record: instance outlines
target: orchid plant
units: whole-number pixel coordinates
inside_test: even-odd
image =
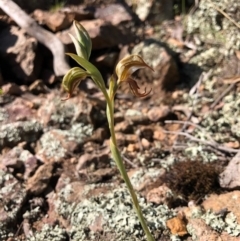
[[[116,137],[114,129],[114,97],[121,84],[128,83],[133,94],[138,97],[146,97],[151,91],[146,92],[146,88],[143,93],[139,92],[139,86],[132,76],[133,72],[141,68],[148,68],[154,70],[145,63],[143,59],[138,55],[130,55],[122,59],[117,65],[115,70],[117,78],[113,75],[111,76],[109,84],[109,89],[107,89],[102,76],[98,69],[88,61],[92,50],[92,43],[89,34],[79,22],[75,21],[73,23],[76,37],[70,35],[75,47],[77,54],[66,53],[80,65],[80,67],[75,67],[69,70],[64,77],[62,83],[63,88],[68,92],[68,96],[64,100],[71,98],[75,89],[77,88],[81,81],[88,77],[90,77],[102,92],[106,100],[106,108],[107,118],[111,135],[110,140],[110,147],[113,158],[128,189],[132,199],[133,205],[148,241],[154,241],[154,239],[150,232],[142,213],[137,197],[126,171],[119,149],[118,149]]]

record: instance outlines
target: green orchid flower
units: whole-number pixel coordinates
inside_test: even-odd
[[[146,88],[144,93],[140,93],[139,90],[140,88],[137,83],[132,77],[132,74],[139,69],[147,67],[153,71],[153,70],[150,66],[146,64],[142,58],[138,55],[129,55],[122,59],[117,65],[115,70],[118,78],[117,84],[119,85],[125,82],[128,83],[133,94],[138,97],[144,97],[148,95],[151,91],[151,90],[147,92],[146,90]]]

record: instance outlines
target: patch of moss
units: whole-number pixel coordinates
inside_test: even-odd
[[[218,180],[218,176],[221,171],[215,163],[204,163],[200,161],[193,161],[187,160],[189,161],[183,161],[175,163],[162,177],[163,182],[166,183],[173,192],[183,197],[187,201],[194,200],[198,200],[206,195],[211,193],[215,193],[220,191],[220,186]]]

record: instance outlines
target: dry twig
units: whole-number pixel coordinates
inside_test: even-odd
[[[209,140],[216,143],[214,139],[209,135],[208,135],[204,129],[199,125],[191,122],[189,121],[173,120],[166,120],[165,123],[174,124],[174,123],[183,124],[186,126],[189,125],[193,126],[198,129],[202,132],[205,133]]]
[[[240,76],[234,76],[236,77],[224,79],[223,82],[225,84],[231,84],[240,82]]]
[[[191,89],[189,92],[189,95],[194,96],[193,102],[192,106],[193,106],[194,106],[196,101],[198,97],[198,94],[199,88],[204,79],[208,78],[210,74],[210,71],[206,72],[208,73],[203,72],[200,76],[197,82]],[[192,108],[192,110],[188,113],[187,118],[187,122],[184,122],[183,128],[182,126],[180,133],[181,131],[182,133],[185,129],[187,125],[187,123],[191,118],[193,114],[193,107]],[[175,145],[177,142],[178,136],[177,136],[174,142]]]
[[[234,87],[235,86],[235,82],[233,83],[219,95],[217,99],[211,104],[210,109],[214,109],[219,102],[220,102],[222,98],[228,94]]]
[[[129,164],[133,167],[136,168],[137,168],[139,167],[135,164],[125,156],[123,155],[122,154],[122,158]]]
[[[212,7],[223,15],[237,27],[240,28],[240,25],[226,13],[212,2],[212,0],[209,0],[209,1],[212,5]]]
[[[204,144],[204,145],[209,146],[213,148],[222,152],[235,153],[239,152],[240,150],[240,149],[235,149],[226,147],[215,142],[200,139],[193,136],[191,134],[179,131],[164,131],[164,133],[169,134],[179,135],[184,136],[188,138],[192,141]]]
[[[204,151],[208,151],[215,152],[218,156],[218,160],[220,160],[225,161],[226,160],[226,156],[223,152],[213,148],[209,146],[205,146],[201,149]],[[176,150],[185,150],[191,146],[181,143],[174,145],[172,148]]]

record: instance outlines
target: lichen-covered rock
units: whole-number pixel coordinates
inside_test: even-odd
[[[129,177],[134,188],[135,189],[139,191],[142,191],[147,189],[149,185],[157,181],[161,176],[165,174],[165,170],[162,168],[153,168],[155,167],[147,169],[143,168],[136,169],[129,172]],[[149,191],[148,189],[147,191]]]
[[[0,201],[1,199],[0,206],[0,240],[7,240],[7,236],[12,236],[11,232],[11,228],[15,227],[14,226],[13,224],[17,221],[18,215],[26,198],[27,193],[25,188],[10,174],[0,170]]]
[[[42,135],[39,141],[36,156],[44,162],[48,162],[52,161],[54,162],[58,162],[62,160],[68,156],[66,155],[72,153],[75,151],[79,150],[82,146],[86,138],[91,136],[93,131],[92,125],[86,125],[82,123],[72,125],[71,130],[66,130],[54,129],[47,132]]]
[[[219,64],[222,59],[223,59],[222,55],[219,54],[219,48],[213,47],[208,48],[210,49],[204,49],[198,54],[192,57],[189,63],[197,65],[206,70],[213,67],[217,64]]]
[[[218,110],[214,111],[210,111],[202,114],[202,125],[205,129],[206,132],[212,133],[213,132],[218,134],[213,138],[219,143],[223,143],[237,140],[240,136],[240,120],[239,118],[240,114],[240,110],[239,106],[240,102],[240,95],[237,91],[232,93],[225,96],[222,100],[224,104],[222,108]],[[217,94],[211,81],[208,81],[205,85],[205,91],[210,93],[212,95]],[[216,97],[213,96],[213,102]]]
[[[157,204],[166,204],[166,205],[172,201],[174,196],[173,192],[165,185],[163,185],[156,188],[151,189],[147,194],[146,198],[148,202],[149,202]]]
[[[80,202],[69,203],[65,200],[70,200],[69,195],[73,195],[75,191],[69,184],[59,192],[58,199],[56,202],[56,211],[64,218],[68,218],[70,221],[70,235],[74,241],[96,240],[96,238],[103,230],[103,233],[111,235],[115,241],[130,240],[145,240],[143,231],[136,214],[135,213],[131,202],[131,198],[125,187],[121,186],[117,188],[110,187],[112,190],[104,194],[92,195],[88,198],[85,199]],[[148,224],[152,232],[161,230],[166,228],[166,221],[174,216],[173,211],[169,210],[167,206],[163,205],[155,206],[146,202],[144,198],[139,197],[139,201]],[[87,185],[81,193],[81,194],[92,189],[96,190],[97,186],[95,185]],[[87,228],[90,232],[85,232]]]
[[[237,22],[239,18],[239,14],[240,2],[233,0],[217,0],[213,1],[200,1],[198,8],[195,13],[187,16],[186,26],[186,30],[188,34],[197,35],[202,43],[215,43],[222,44],[220,48],[218,47],[214,49],[220,54],[227,55],[232,54],[235,50],[239,50],[240,46],[240,42],[239,29],[234,23],[220,13],[216,8],[216,7],[222,10],[229,16]]]
[[[202,203],[203,207],[207,210],[211,210],[216,213],[222,212],[220,211],[226,209],[231,212],[236,216],[236,220],[235,220],[239,227],[240,227],[240,212],[239,207],[240,195],[240,191],[235,191],[231,192],[219,195],[212,195]]]
[[[214,230],[220,233],[224,231],[226,231],[229,235],[234,236],[239,236],[240,232],[240,226],[237,222],[236,217],[233,213],[228,213],[224,219],[223,215],[221,213],[219,214],[214,213],[208,210],[202,217],[205,221],[207,225],[208,225]]]
[[[0,156],[0,167],[4,170],[11,168],[13,172],[15,172],[19,169],[20,172],[24,172],[24,179],[26,179],[37,167],[37,160],[34,155],[27,150],[23,149],[22,147],[16,146],[8,152],[4,153]]]
[[[30,236],[25,240],[30,241],[41,241],[45,240],[58,241],[63,241],[67,240],[67,235],[65,230],[64,230],[60,227],[58,225],[54,226],[54,227],[47,224],[45,224],[41,230],[34,233],[35,234]]]
[[[193,203],[189,203],[189,207],[183,211],[188,222],[187,227],[188,232],[191,234],[193,240],[215,240],[219,240],[234,241],[239,240],[240,230],[240,222],[239,207],[238,203],[239,203],[240,191],[235,191],[233,192],[217,195],[211,195],[202,203],[202,207],[197,206]],[[215,237],[212,239],[210,237]]]
[[[102,123],[105,117],[101,110],[100,106],[93,105],[89,99],[86,100],[83,96],[77,95],[72,98],[68,100],[63,102],[59,96],[58,97],[59,93],[50,93],[39,109],[37,114],[39,118],[41,123],[45,126],[52,126],[59,127],[62,129],[66,129],[70,123],[70,125],[80,122],[83,123],[88,124],[90,123],[94,125],[98,125]]]
[[[149,121],[147,115],[142,113],[141,111],[134,109],[127,109],[124,116],[126,120],[130,122],[131,123],[133,123],[133,125],[137,125],[149,123]]]
[[[196,218],[188,220],[187,229],[192,238],[193,241],[205,241],[207,240],[216,241],[220,240],[225,241],[238,241],[239,239],[239,237],[234,237],[225,232],[220,233],[213,229],[205,223],[205,220]]]
[[[32,121],[20,121],[8,124],[1,125],[0,130],[0,150],[5,147],[12,147],[16,145],[21,142],[25,142],[30,143],[35,141],[38,139],[42,132],[42,127],[40,123],[34,120],[30,120]]]
[[[210,240],[217,241],[217,239],[219,236],[217,232],[213,230],[208,226],[206,224],[203,219],[190,219],[187,226],[187,230],[192,237],[192,240],[196,241],[200,241]]]
[[[174,87],[179,80],[179,74],[178,67],[175,60],[170,54],[168,50],[159,42],[155,40],[151,39],[147,39],[134,47],[131,54],[140,54],[146,63],[150,65],[154,70],[154,72],[148,69],[144,69],[140,70],[140,73],[147,77],[150,81],[155,80],[153,86],[152,86],[154,92],[156,88],[158,91],[162,89],[170,89]]]

